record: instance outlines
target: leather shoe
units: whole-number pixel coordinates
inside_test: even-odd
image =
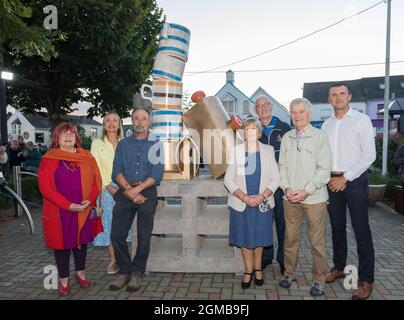
[[[352,300],[364,300],[368,299],[372,292],[373,286],[373,284],[372,283],[368,283],[363,281],[359,281],[358,283],[358,287],[353,293]]]
[[[334,267],[328,273],[326,278],[325,283],[331,283],[338,279],[343,278],[345,278],[345,273],[342,271]]]
[[[243,281],[241,283],[241,288],[244,289],[248,289],[250,287],[253,277],[253,272],[244,272],[244,275],[248,275],[250,276],[250,280],[248,282],[244,282],[244,278]]]
[[[254,270],[254,281],[257,286],[262,286],[264,283],[264,279],[263,275],[262,270]],[[259,279],[257,278],[257,274],[255,273],[260,272],[262,273],[262,277]]]
[[[91,281],[87,279],[83,279],[78,276],[78,274],[76,274],[76,279],[80,287],[81,288],[86,289],[84,288],[88,288],[92,286],[92,282]]]
[[[70,285],[70,279],[69,279],[66,287],[63,286],[59,280],[58,283],[58,292],[60,297],[64,297],[69,295],[70,293],[71,286]]]

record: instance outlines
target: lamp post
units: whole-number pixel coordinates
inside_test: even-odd
[[[4,65],[3,50],[2,44],[0,42],[0,123],[1,131],[0,129],[1,139],[1,145],[6,145],[8,141],[7,122],[6,99],[6,92],[5,81],[8,80],[12,80],[13,78],[13,74],[4,70],[3,65]]]

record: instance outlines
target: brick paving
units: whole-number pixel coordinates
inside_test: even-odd
[[[298,279],[289,290],[277,286],[280,276],[279,267],[276,263],[265,270],[265,284],[261,287],[256,287],[253,283],[247,291],[240,288],[241,274],[183,273],[146,273],[143,282],[143,287],[139,292],[131,293],[124,291],[110,291],[108,287],[112,277],[104,272],[108,263],[108,255],[106,249],[89,246],[87,261],[87,274],[95,283],[92,288],[83,291],[73,280],[72,295],[62,299],[83,300],[155,300],[226,300],[230,299],[251,300],[345,300],[351,298],[352,291],[344,288],[342,279],[326,286],[326,296],[315,299],[309,295],[311,280],[311,257],[309,241],[306,233],[307,227],[305,223],[300,248],[300,260],[298,266]],[[53,252],[44,247],[38,208],[33,214],[37,231],[35,235],[30,235],[27,222],[24,217],[0,223],[0,299],[60,299],[56,290],[45,290],[43,283],[45,266],[54,264]],[[369,214],[375,249],[375,280],[374,289],[371,299],[386,300],[384,299],[404,300],[404,221],[404,217],[397,214],[383,205],[377,204],[375,208],[370,208]],[[348,264],[357,265],[356,244],[352,229],[348,224]],[[331,231],[328,223],[327,236],[328,259],[331,266]],[[75,270],[72,263],[71,270]]]

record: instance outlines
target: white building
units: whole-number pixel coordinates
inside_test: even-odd
[[[254,110],[255,100],[260,96],[265,96],[272,102],[273,106],[273,115],[277,117],[282,121],[290,124],[290,114],[287,108],[286,108],[275,99],[266,91],[261,87],[257,88],[257,90],[249,97],[246,95],[239,89],[235,86],[234,75],[233,71],[230,70],[226,72],[226,83],[215,95],[222,103],[229,115],[237,113],[245,118],[251,115],[256,116]]]
[[[49,146],[51,141],[50,124],[49,120],[47,118],[37,115],[25,115],[17,110],[13,114],[9,115],[7,122],[9,138],[9,140],[16,138],[20,135],[24,136],[25,141],[31,141],[35,144],[41,144]],[[93,139],[100,138],[102,133],[102,124],[85,116],[68,115],[68,120],[80,126],[84,129],[84,135],[92,138]]]

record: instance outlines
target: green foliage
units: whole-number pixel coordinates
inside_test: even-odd
[[[368,176],[369,185],[386,185],[385,197],[391,199],[392,201],[395,197],[395,187],[396,185],[400,185],[400,182],[396,174],[391,174],[391,173],[386,176],[382,176],[381,169],[374,169],[373,171],[369,171]]]
[[[2,209],[4,209],[2,210],[11,208],[14,202],[13,197],[9,192],[3,189],[0,189],[0,210]],[[14,184],[11,182],[13,181],[8,181],[8,186],[14,190]]]
[[[22,197],[24,201],[33,202],[39,204],[42,199],[42,196],[39,191],[38,185],[37,178],[32,176],[22,176],[21,186],[22,188]],[[7,209],[13,206],[14,200],[13,196],[5,190],[0,190],[0,209]],[[9,187],[15,191],[15,187],[13,181],[11,180],[7,182]]]
[[[53,42],[62,39],[62,33],[57,30],[47,30],[42,26],[42,22],[36,21],[36,23],[32,23],[33,19],[33,11],[31,7],[25,3],[28,1],[12,0],[2,0],[0,3],[0,48],[3,43],[7,51],[12,54],[17,64],[23,56],[27,57],[38,56],[45,61],[49,61],[53,57],[58,57]]]
[[[158,44],[158,36],[163,24],[162,9],[158,8],[155,0],[91,0],[71,1],[55,0],[50,3],[58,9],[58,26],[65,40],[55,42],[55,49],[59,54],[57,58],[51,58],[48,63],[36,58],[22,58],[18,63],[12,54],[5,54],[6,61],[18,75],[22,76],[24,80],[10,82],[8,90],[9,103],[26,114],[34,114],[46,108],[47,116],[54,124],[60,116],[74,111],[72,105],[80,101],[86,101],[94,105],[89,111],[90,116],[102,115],[114,109],[122,118],[128,116],[128,111],[132,106],[132,97],[149,76]],[[33,10],[30,22],[36,25],[43,23],[44,15],[41,9],[49,4],[48,0],[25,1]]]
[[[387,184],[388,180],[388,178],[387,176],[383,176],[380,169],[376,169],[374,170],[369,172],[368,176],[368,180],[370,185],[376,185]]]
[[[400,136],[400,133],[390,134],[388,138],[388,150],[387,163],[388,167],[387,170],[389,174],[393,175],[397,175],[397,170],[393,162],[394,156],[397,149],[404,141],[404,137]],[[376,159],[374,164],[375,168],[382,169],[383,144],[383,134],[378,134],[375,139],[376,147]]]

